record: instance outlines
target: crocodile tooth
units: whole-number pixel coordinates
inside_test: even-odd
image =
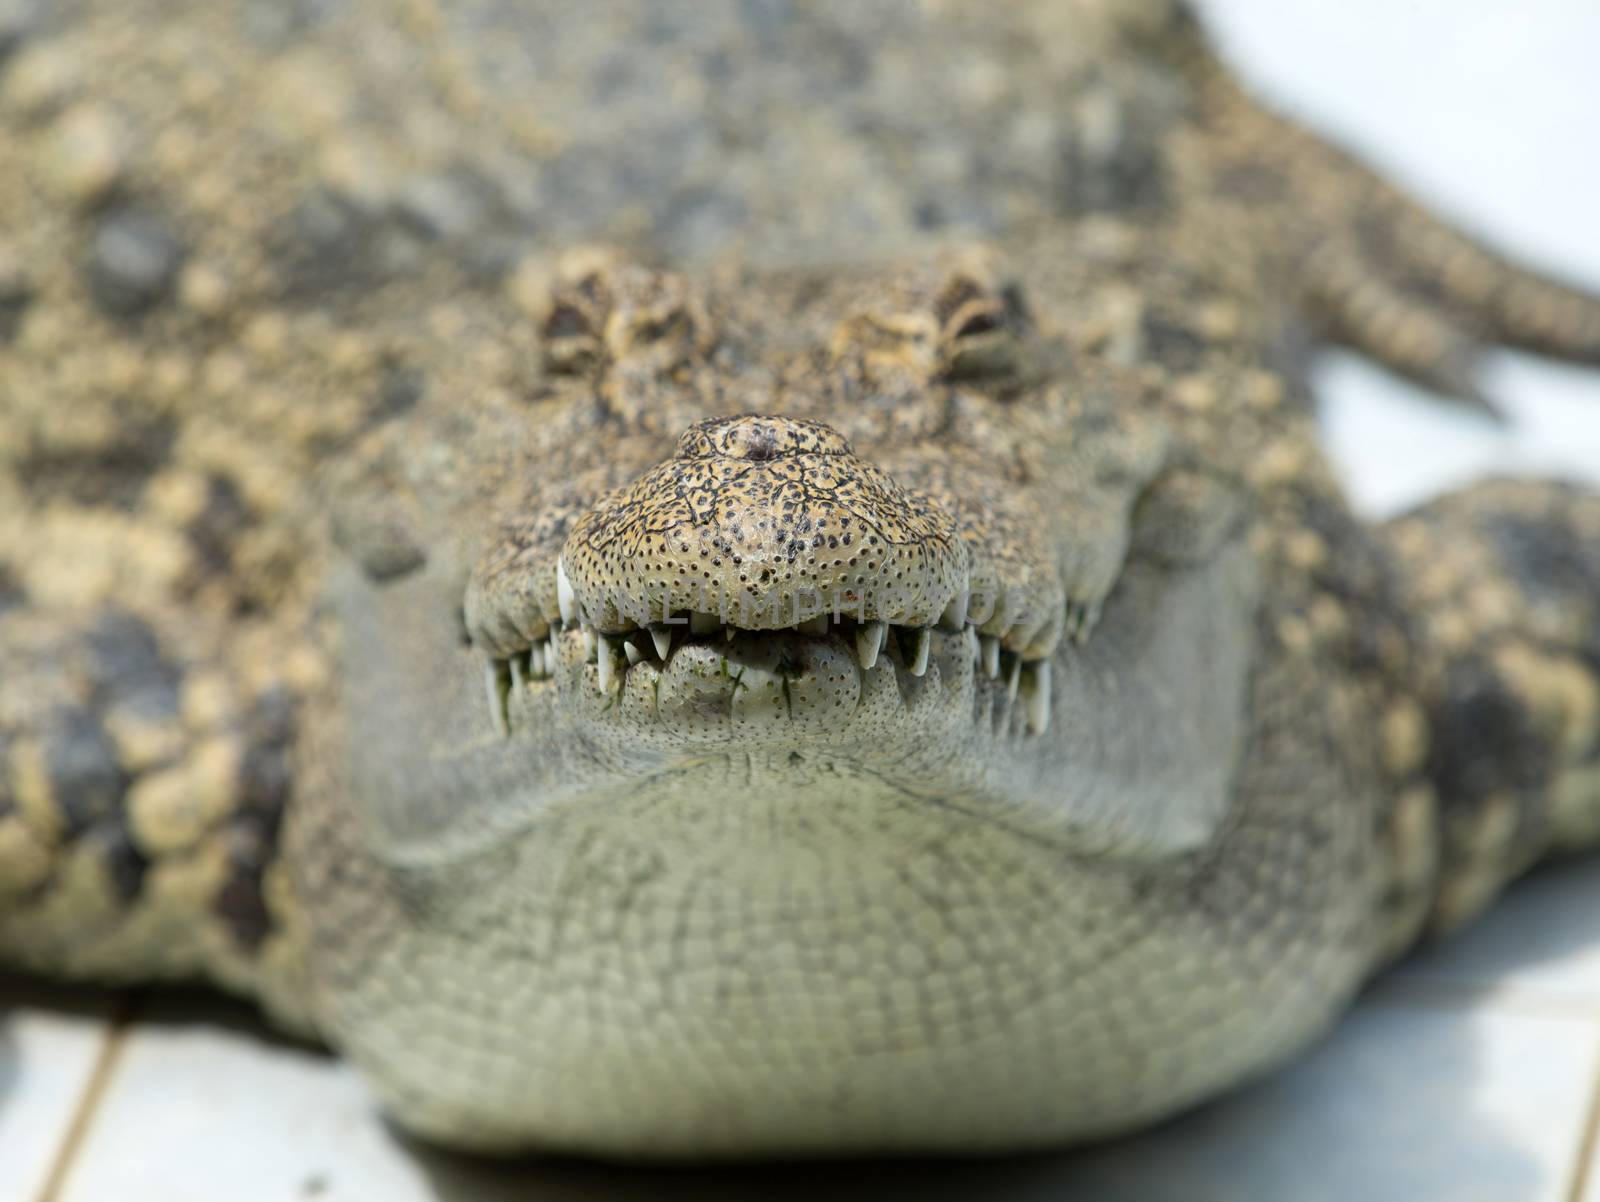
[[[691,611],[689,621],[690,630],[692,634],[699,635],[711,633],[722,625],[717,615],[695,611]]]
[[[888,628],[887,622],[879,620],[859,625],[856,635],[856,644],[858,659],[862,668],[868,670],[873,668],[879,656]]]
[[[545,679],[553,674],[553,660],[549,652],[547,644],[541,641],[529,650],[529,676],[534,679]]]
[[[915,632],[912,659],[908,669],[912,676],[921,677],[926,673],[929,661],[931,648],[931,627],[922,627]]]
[[[731,642],[735,635],[735,628],[732,626],[724,626],[722,629],[725,642]]]
[[[552,627],[549,637],[545,659],[549,673],[553,675],[559,662],[559,649],[557,631]]]
[[[1001,646],[999,638],[993,635],[980,637],[984,671],[989,678],[998,678],[1000,670],[1000,663],[999,659]]]
[[[941,626],[951,630],[960,630],[966,625],[970,601],[970,591],[963,590],[955,595],[945,608],[939,621]]]
[[[823,636],[828,633],[829,625],[828,615],[824,614],[812,618],[798,624],[798,630],[803,634],[811,636]]]
[[[623,641],[622,649],[630,667],[645,660],[645,654],[632,639]]]
[[[511,656],[508,661],[510,673],[511,685],[514,690],[519,690],[525,687],[525,676],[522,655],[518,653]]]
[[[998,595],[988,621],[984,624],[988,630],[1000,632],[1001,638],[1013,623],[1015,611],[1018,605],[1018,600],[1012,590],[1005,590]]]
[[[603,692],[610,692],[615,676],[614,653],[616,640],[610,636],[600,634],[597,638],[597,656],[599,688]]]
[[[1077,627],[1073,634],[1073,641],[1080,644],[1084,642],[1098,623],[1102,614],[1102,607],[1097,604],[1090,603],[1083,606],[1077,623]]]
[[[648,629],[659,658],[664,661],[668,658],[671,649],[672,637],[671,627],[659,623],[651,625]]]
[[[1048,728],[1051,708],[1051,660],[1041,659],[1032,665],[1033,688],[1027,699],[1027,723],[1031,734],[1041,734]]]
[[[558,559],[556,579],[558,606],[562,621],[569,624],[577,621],[579,613],[575,591],[565,570],[564,560]]]
[[[1021,667],[1022,662],[1020,656],[1014,656],[1011,661],[1007,684],[1007,702],[1008,706],[1015,703],[1019,691]]]
[[[501,677],[498,661],[488,657],[484,664],[484,678],[492,725],[496,734],[503,738],[509,735],[509,725],[505,707],[505,694],[502,688]]]
[[[967,625],[963,627],[963,640],[972,661],[976,665],[980,659],[982,652],[979,637],[972,626]]]

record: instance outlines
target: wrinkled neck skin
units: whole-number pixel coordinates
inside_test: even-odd
[[[504,845],[574,821],[604,830],[609,817],[646,808],[717,809],[719,829],[738,831],[738,862],[758,877],[785,861],[784,829],[823,799],[947,823],[954,814],[1078,858],[1143,865],[1192,853],[1208,845],[1224,822],[1243,733],[1256,583],[1252,558],[1231,543],[1202,565],[1177,568],[1133,560],[1125,568],[1102,623],[1085,644],[1065,642],[1052,654],[1052,726],[1044,737],[1028,737],[1002,680],[985,677],[956,633],[937,632],[926,674],[911,678],[886,655],[868,672],[823,640],[808,640],[785,707],[745,711],[727,676],[760,669],[775,639],[729,641],[701,694],[675,689],[634,697],[652,682],[631,671],[626,696],[608,697],[593,687],[595,665],[569,655],[543,690],[520,690],[511,700],[510,733],[499,735],[487,720],[480,664],[450,621],[460,582],[432,569],[380,587],[350,572],[332,588],[344,644],[345,779],[378,857],[403,877],[443,886]],[[697,847],[691,831],[678,854],[727,859],[728,848]],[[812,696],[846,691],[845,704],[812,704]]]

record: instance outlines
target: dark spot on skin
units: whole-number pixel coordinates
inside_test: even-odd
[[[290,795],[291,787],[291,771],[288,757],[282,748],[253,746],[244,753],[240,763],[239,802],[240,807],[275,815],[280,814]]]
[[[1456,665],[1450,672],[1444,698],[1435,717],[1431,773],[1446,807],[1477,802],[1497,791],[1509,789],[1525,797],[1539,796],[1546,789],[1556,758],[1548,741],[1542,737],[1526,704],[1486,665],[1477,660]]]
[[[26,601],[26,593],[19,578],[9,566],[0,561],[0,615],[9,609],[17,607]]]
[[[25,313],[33,297],[33,291],[20,273],[7,271],[4,267],[0,267],[0,347],[9,343],[15,338]]]
[[[271,922],[262,894],[262,881],[258,872],[240,869],[231,874],[217,895],[214,911],[242,951],[254,951],[264,942],[271,929]]]
[[[1514,514],[1495,514],[1488,521],[1488,532],[1509,574],[1532,592],[1548,595],[1572,594],[1600,598],[1600,547],[1585,544],[1571,529],[1553,517],[1539,518]]]
[[[127,779],[118,763],[114,747],[94,714],[82,709],[74,708],[58,711],[49,729],[45,744],[45,760],[53,792],[69,831],[77,834],[116,813],[126,788]]]
[[[264,897],[262,885],[264,873],[274,854],[275,839],[264,829],[259,819],[246,816],[245,820],[235,823],[226,833],[230,872],[214,903],[214,912],[227,928],[238,946],[248,953],[258,949],[271,931],[271,920]]]
[[[90,650],[94,686],[97,693],[112,700],[158,695],[171,696],[175,705],[178,671],[162,657],[154,630],[142,619],[129,611],[109,606],[101,612],[86,632],[85,640]]]
[[[242,533],[254,523],[254,516],[230,477],[214,473],[207,479],[207,499],[204,508],[189,524],[185,532],[195,550],[203,571],[209,574],[222,574],[230,569],[233,547]]]
[[[24,488],[36,501],[66,500],[82,506],[130,509],[137,505],[147,481],[167,462],[175,436],[175,425],[170,419],[126,416],[114,441],[87,448],[42,448],[24,456],[17,466],[17,475]]]
[[[184,248],[163,216],[147,209],[126,207],[105,214],[94,234],[88,266],[88,288],[96,304],[105,314],[123,319],[136,317],[169,298],[184,256]]]
[[[244,718],[242,730],[246,743],[237,781],[237,809],[225,835],[230,871],[215,901],[214,909],[242,950],[254,951],[270,932],[271,922],[262,891],[263,875],[276,854],[279,831],[292,790],[291,746],[297,726],[295,697],[288,689],[278,687],[261,694]]]
[[[269,842],[275,840],[284,809],[292,791],[291,745],[297,730],[295,699],[287,689],[279,687],[264,693],[252,706],[242,726],[247,748],[240,762],[238,785],[239,809],[249,815],[263,839]]]
[[[263,839],[274,840],[293,786],[289,748],[294,738],[294,698],[285,690],[274,690],[258,699],[245,720],[246,749],[238,767],[238,806],[253,815]]]
[[[264,691],[254,702],[245,722],[246,735],[252,741],[266,746],[285,747],[293,740],[297,729],[295,696],[287,687],[277,686]]]
[[[0,819],[16,809],[15,798],[10,785],[9,744],[5,738],[0,737]]]
[[[374,425],[403,415],[411,411],[424,393],[426,377],[420,370],[400,365],[391,365],[385,372],[376,397],[368,413],[368,421]]]
[[[134,842],[123,815],[118,813],[113,819],[97,824],[85,838],[103,863],[119,900],[125,905],[136,900],[142,888],[149,862]]]
[[[591,333],[588,320],[580,310],[569,304],[560,304],[553,309],[542,330],[545,337],[554,338],[572,337],[586,335]]]
[[[1206,346],[1205,340],[1188,328],[1157,314],[1146,313],[1143,320],[1143,343],[1146,356],[1175,371],[1189,371],[1198,366]]]

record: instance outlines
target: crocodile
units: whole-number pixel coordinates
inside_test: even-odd
[[[1175,0],[994,4],[588,3],[87,1],[6,9],[0,50],[0,963],[28,973],[118,985],[197,980],[256,999],[270,1018],[349,1057],[388,1116],[428,1140],[491,1154],[536,1148],[648,1157],[1003,1151],[1092,1140],[1152,1123],[1274,1068],[1323,1034],[1362,983],[1413,946],[1463,924],[1532,863],[1600,844],[1600,495],[1560,481],[1487,480],[1379,525],[1354,514],[1320,448],[1302,366],[1311,347],[1340,342],[1460,403],[1487,408],[1473,368],[1494,344],[1600,363],[1600,300],[1508,261],[1246,93]]]

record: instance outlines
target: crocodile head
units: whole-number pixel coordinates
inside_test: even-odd
[[[1249,558],[1203,484],[1172,465],[1166,433],[1138,420],[1119,379],[1073,362],[1032,327],[1021,297],[980,259],[890,276],[713,277],[702,292],[652,272],[584,263],[558,278],[539,310],[543,361],[534,388],[502,398],[438,399],[432,426],[392,431],[362,469],[383,504],[350,503],[338,526],[363,571],[345,570],[333,596],[342,631],[341,790],[401,910],[374,956],[382,962],[328,1010],[358,1007],[346,1044],[410,1125],[460,1141],[508,1145],[612,1112],[605,1082],[633,1079],[658,1038],[610,1009],[647,1003],[660,1021],[710,1024],[717,1041],[750,1039],[754,1074],[813,1020],[782,1006],[746,1016],[732,994],[794,988],[831,1013],[826,1038],[854,1041],[846,961],[864,955],[887,989],[919,989],[920,972],[882,959],[886,938],[931,955],[971,918],[1031,939],[1080,920],[1042,899],[1072,877],[1184,855],[1205,844],[1224,813],[1240,744],[1254,585]],[[458,1007],[504,1059],[504,1089],[441,1081],[438,1058],[410,1050]],[[856,1054],[842,1046],[819,1053],[795,1086],[828,1091]],[[675,1120],[642,1091],[623,1142]],[[980,1027],[1002,1021],[1010,986],[970,1001]],[[596,1013],[598,1046],[571,1039],[567,1003]],[[787,1122],[768,1094],[750,1121],[771,1132]],[[848,1127],[850,1109],[807,1111]]]
[[[379,523],[426,547],[407,573],[371,571],[345,585],[351,762],[359,790],[400,843],[433,849],[444,830],[512,829],[568,808],[703,777],[734,806],[743,796],[848,787],[901,806],[947,805],[1081,851],[1168,855],[1203,843],[1222,809],[1237,731],[1244,662],[1239,621],[1219,590],[1240,588],[1238,561],[1210,556],[1176,571],[1171,555],[1142,555],[1145,527],[1170,524],[1168,508],[1154,503],[1168,447],[1164,432],[1135,420],[1116,379],[1075,370],[1034,330],[1020,293],[984,255],[965,250],[918,270],[820,285],[816,277],[713,281],[703,292],[675,278],[584,253],[561,264],[539,309],[544,398],[524,408],[524,429],[457,404],[450,430],[390,437],[382,479],[403,475],[414,495],[409,515]],[[735,791],[723,782],[731,763],[750,780]]]

